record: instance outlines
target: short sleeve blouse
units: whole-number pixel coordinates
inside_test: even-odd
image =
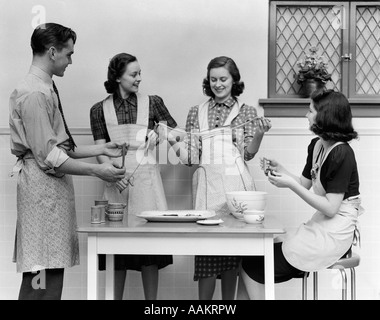
[[[321,173],[320,175],[321,183],[327,193],[344,193],[344,199],[359,195],[359,176],[354,151],[348,143],[344,143],[334,147],[328,155],[321,168]],[[308,154],[306,163],[302,175],[311,181],[311,172],[314,147],[319,138],[314,138],[308,146]]]

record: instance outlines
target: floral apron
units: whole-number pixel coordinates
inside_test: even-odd
[[[44,173],[38,165],[33,155],[30,153],[24,156],[19,172],[17,186],[17,221],[13,261],[17,263],[17,272],[28,272],[46,269],[71,267],[79,264],[79,245],[78,236],[76,231],[77,227],[73,181],[71,175],[65,175],[57,177]]]
[[[104,114],[107,128],[111,141],[119,143],[127,142],[136,145],[136,142],[140,143],[140,147],[136,148],[129,148],[125,159],[126,178],[133,174],[132,183],[121,193],[117,188],[115,183],[106,183],[103,198],[109,200],[109,202],[126,202],[128,199],[128,214],[138,214],[143,211],[148,210],[167,210],[167,204],[158,164],[152,150],[149,149],[150,139],[146,140],[148,128],[149,114],[149,97],[141,94],[137,94],[138,101],[137,118],[136,124],[128,124],[118,125],[117,119],[114,107],[112,94],[103,102]],[[121,159],[119,157],[117,160],[121,163]]]
[[[287,235],[282,245],[282,250],[287,261],[293,266],[300,270],[309,272],[321,270],[328,267],[337,261],[346,253],[359,237],[358,222],[358,216],[364,211],[360,205],[361,201],[359,196],[356,196],[343,200],[338,212],[335,216],[331,218],[318,211],[314,213],[311,219],[307,222],[299,227],[295,232]],[[318,157],[322,147],[320,139],[316,144],[313,153],[312,183],[314,192],[319,195],[324,196],[326,192],[321,183],[320,178],[320,169],[328,155],[334,147],[343,143],[339,141],[329,148],[323,157]]]
[[[200,131],[200,136],[202,143],[202,154],[199,167],[195,172],[193,176],[193,206],[195,210],[215,210],[217,214],[223,215],[230,214],[227,204],[226,196],[226,192],[230,191],[249,190],[254,190],[254,185],[252,177],[243,159],[239,150],[234,144],[232,140],[232,130],[229,126],[234,118],[238,115],[241,106],[239,102],[235,103],[222,128],[209,130],[208,119],[208,109],[209,103],[208,101],[199,106],[198,112]],[[240,257],[218,256],[195,256],[195,265],[194,280],[220,275],[224,271],[235,269],[239,266]]]

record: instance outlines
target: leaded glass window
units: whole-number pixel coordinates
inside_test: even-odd
[[[374,97],[380,96],[380,2],[318,1],[271,1],[270,23],[269,90],[269,98],[283,97],[294,98],[299,96],[301,86],[296,82],[295,75],[298,70],[297,61],[301,60],[312,46],[319,49],[318,53],[326,58],[328,62],[328,70],[332,77],[332,81],[327,82],[326,87],[335,89],[345,93],[348,97],[365,98],[369,96]]]

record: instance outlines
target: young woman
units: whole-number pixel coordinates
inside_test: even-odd
[[[316,210],[311,219],[304,224],[300,225],[294,233],[288,233],[282,242],[275,243],[274,249],[275,259],[275,283],[287,281],[303,272],[311,272],[326,268],[337,261],[348,251],[358,235],[357,231],[358,217],[361,213],[359,186],[359,177],[354,152],[348,143],[359,136],[352,126],[352,117],[349,102],[343,94],[329,90],[314,92],[307,116],[309,123],[310,130],[318,136],[309,143],[307,162],[300,178],[292,174],[285,169],[280,163],[273,159],[269,159],[273,174],[269,173],[268,178],[269,182],[280,188],[289,188]],[[238,298],[264,299],[264,273],[262,257],[243,257],[242,262],[241,279],[238,290]],[[313,191],[309,190],[313,186]]]
[[[116,183],[106,183],[103,197],[111,202],[123,202],[128,203],[128,214],[135,214],[147,210],[167,210],[167,205],[158,164],[152,149],[156,143],[156,136],[153,130],[156,123],[163,121],[171,128],[175,128],[177,124],[168,111],[162,99],[158,96],[149,96],[138,93],[141,80],[141,69],[136,57],[126,53],[121,53],[114,56],[109,63],[108,72],[108,79],[105,83],[106,90],[110,95],[104,100],[99,102],[92,107],[90,112],[92,133],[96,144],[101,144],[108,141],[126,142],[128,146],[128,152],[125,160],[126,178]],[[122,299],[126,274],[127,269],[141,271],[145,297],[148,301],[157,298],[158,283],[158,270],[172,263],[172,256],[156,256],[118,255],[115,260],[116,275],[115,280],[115,299]],[[110,158],[102,156],[98,158],[99,163],[110,162]]]
[[[230,214],[225,195],[227,191],[254,190],[254,183],[245,161],[252,160],[259,148],[264,135],[271,127],[270,120],[258,117],[255,108],[245,104],[238,99],[244,88],[238,67],[230,57],[221,56],[213,59],[209,63],[207,69],[207,76],[203,82],[203,91],[209,98],[202,104],[192,107],[187,115],[186,130],[190,135],[182,142],[177,142],[175,132],[169,135],[168,140],[172,145],[183,163],[190,165],[195,164],[200,164],[193,176],[193,206],[195,210],[215,210],[218,215]],[[194,280],[199,282],[199,299],[204,300],[211,300],[214,294],[217,276],[222,278],[222,299],[231,300],[235,298],[237,275],[240,258],[232,256],[195,256]],[[165,136],[165,132],[159,133]]]

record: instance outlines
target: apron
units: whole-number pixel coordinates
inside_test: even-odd
[[[125,142],[134,146],[129,148],[125,158],[126,176],[128,179],[133,173],[132,183],[121,193],[117,188],[115,183],[106,183],[104,189],[103,198],[111,202],[119,202],[128,204],[128,213],[135,215],[147,210],[167,210],[167,204],[159,168],[156,159],[155,154],[149,147],[155,131],[151,131],[146,142],[149,117],[149,97],[141,94],[137,94],[138,107],[136,124],[127,124],[119,125],[117,119],[112,95],[108,96],[103,102],[104,115],[107,128],[111,141],[116,142],[121,144]],[[121,166],[121,157],[112,161],[118,161]]]
[[[237,146],[235,146],[232,140],[232,129],[229,127],[234,118],[239,114],[240,104],[237,100],[224,123],[222,128],[218,128],[209,130],[208,119],[208,111],[209,101],[208,101],[199,106],[198,112],[200,132],[197,134],[201,140],[202,144],[202,153],[198,169],[194,172],[193,179],[193,207],[197,210],[214,210],[219,215],[223,215],[230,214],[227,203],[226,192],[230,191],[249,190],[254,190],[254,182],[239,150],[239,142],[245,139],[240,139],[243,135],[241,130],[237,132]],[[233,256],[195,256],[194,265],[194,280],[216,276],[220,278],[221,273],[238,268],[241,257]]]
[[[195,172],[193,176],[193,206],[195,210],[215,210],[217,214],[230,214],[227,204],[226,192],[232,191],[249,190],[254,190],[254,185],[252,177],[238,147],[233,144],[232,137],[232,129],[229,127],[234,118],[238,115],[241,106],[239,100],[235,103],[222,128],[218,128],[209,130],[208,121],[208,111],[209,101],[207,101],[199,106],[198,112],[200,131],[200,138],[202,142],[202,153],[199,167]]]
[[[289,234],[285,239],[282,245],[282,250],[287,261],[293,266],[300,270],[310,272],[316,271],[327,268],[340,259],[350,248],[358,236],[358,217],[362,212],[363,208],[360,205],[361,201],[359,196],[356,196],[343,200],[338,212],[335,216],[331,218],[318,211],[314,213],[311,219],[296,230],[294,234]],[[317,156],[320,154],[322,146],[321,139],[316,143],[313,154],[312,185],[315,193],[322,196],[327,195],[320,180],[320,169],[331,150],[335,147],[344,142],[338,142],[329,148],[323,157]]]
[[[15,242],[13,260],[17,265],[17,272],[29,272],[47,269],[72,267],[79,264],[79,245],[78,236],[76,231],[77,227],[73,181],[71,175],[65,175],[58,177],[44,173],[38,165],[32,154],[27,154],[22,160],[22,166],[18,176],[17,189],[17,218]]]

